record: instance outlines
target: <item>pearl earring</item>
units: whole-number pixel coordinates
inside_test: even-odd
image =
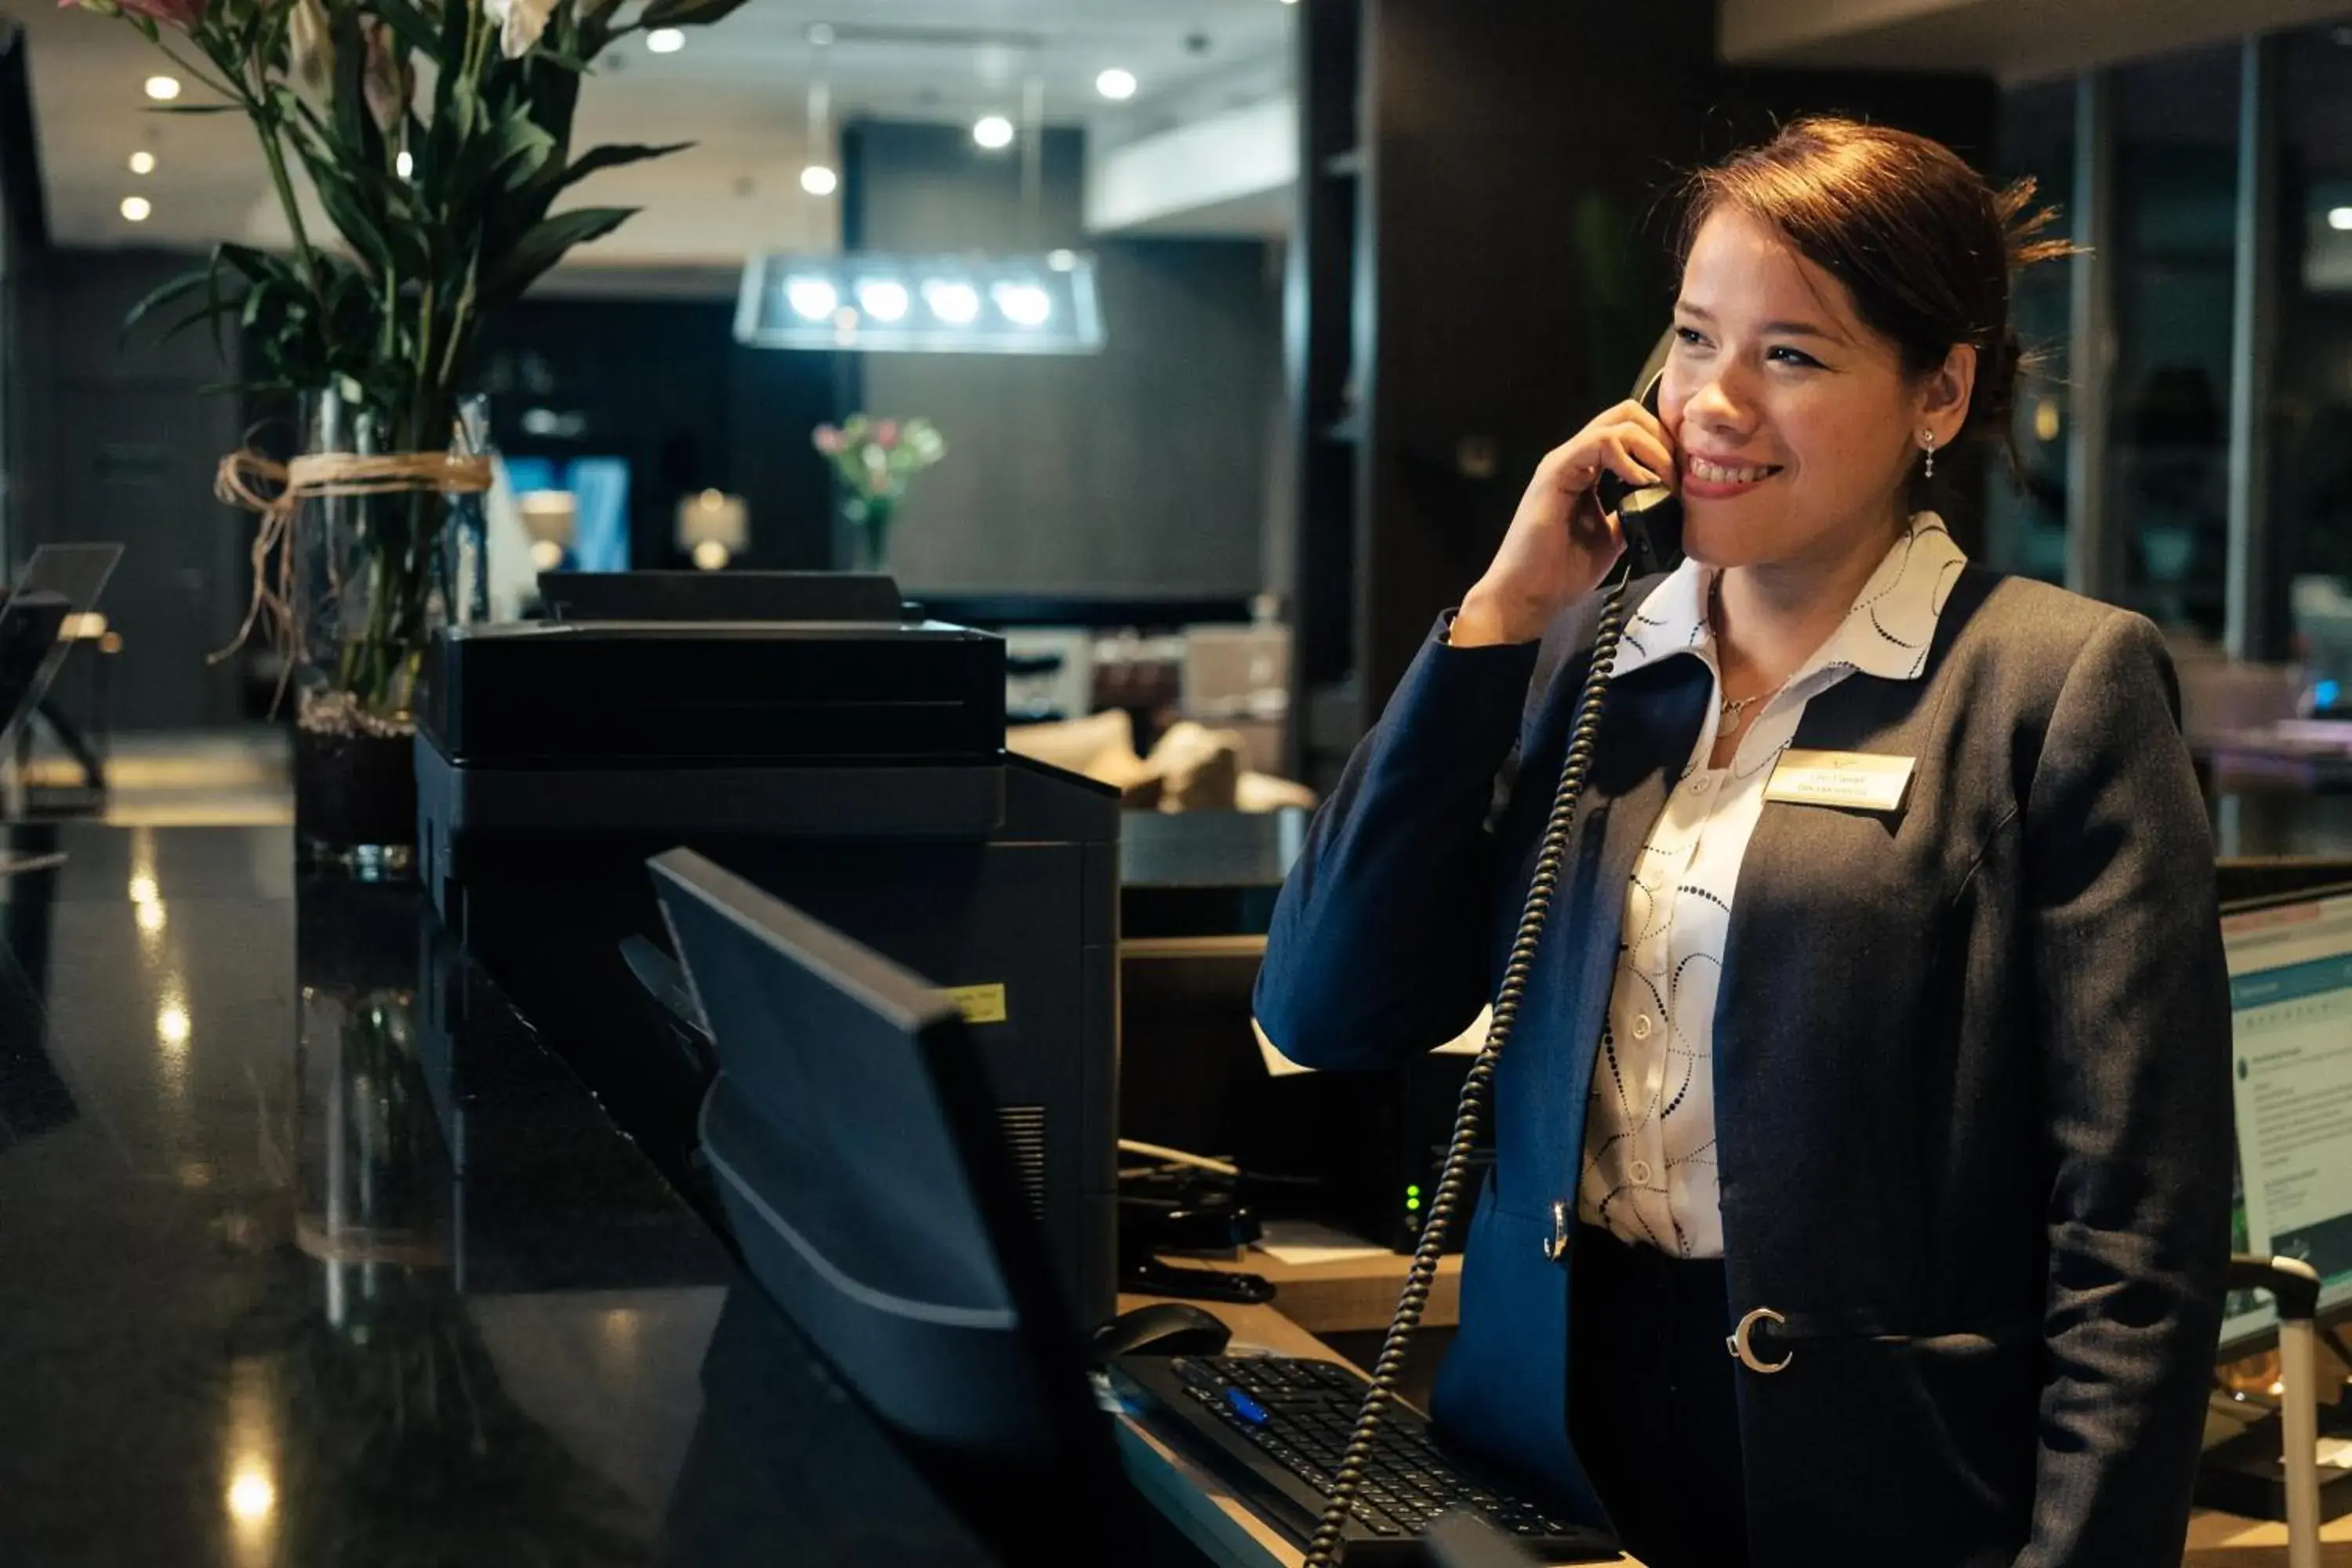
[[[1923,478],[1932,479],[1935,469],[1935,437],[1932,430],[1923,429],[1920,435],[1920,443],[1925,454]]]

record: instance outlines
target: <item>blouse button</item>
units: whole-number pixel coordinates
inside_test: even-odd
[[[1696,795],[1703,795],[1710,789],[1712,781],[1704,774],[1693,779],[1689,786],[1690,793]]]
[[[1628,1173],[1633,1184],[1645,1185],[1650,1182],[1654,1171],[1647,1162],[1636,1159],[1632,1164]]]
[[[1632,1026],[1632,1034],[1636,1040],[1647,1040],[1654,1026],[1652,1019],[1647,1014],[1636,1016]]]

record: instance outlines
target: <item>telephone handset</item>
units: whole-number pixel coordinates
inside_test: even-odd
[[[1596,486],[1601,507],[1617,514],[1623,535],[1633,579],[1673,571],[1682,559],[1683,511],[1679,494],[1669,483],[1635,488],[1604,468]],[[1654,416],[1659,413],[1660,384],[1663,378],[1663,345],[1642,381],[1639,401]]]
[[[1587,673],[1524,906],[1516,929],[1486,1038],[1466,1076],[1450,1137],[1444,1164],[1366,1394],[1305,1558],[1306,1568],[1331,1568],[1341,1560],[1342,1541],[1385,1408],[1393,1400],[1448,1237],[1464,1201],[1471,1151],[1479,1138],[1499,1057],[1509,1039],[1555,894],[1597,742],[1608,685],[1622,631],[1627,585],[1636,578],[1673,570],[1682,560],[1683,515],[1679,495],[1668,485],[1635,489],[1604,469],[1596,488],[1601,506],[1617,513],[1626,542],[1626,569],[1607,585]],[[1643,405],[1656,414],[1664,363],[1674,341],[1671,331],[1662,337],[1637,383]],[[1566,1254],[1569,1215],[1556,1206],[1556,1234],[1545,1255],[1556,1262]]]

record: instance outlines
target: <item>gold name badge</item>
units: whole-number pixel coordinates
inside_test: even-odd
[[[1890,812],[1900,808],[1916,761],[1911,757],[1790,749],[1782,753],[1766,787],[1765,800],[1835,806],[1868,811]]]
[[[989,984],[941,989],[938,994],[945,1001],[957,1007],[969,1025],[1003,1024],[1008,1018],[1005,985],[1002,983]]]

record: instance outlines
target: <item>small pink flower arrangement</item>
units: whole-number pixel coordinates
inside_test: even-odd
[[[891,520],[912,476],[940,461],[947,453],[944,439],[927,418],[877,419],[859,412],[839,426],[821,425],[813,433],[814,447],[832,461],[843,514],[856,533],[863,567],[878,570],[887,565],[887,536]]]
[[[895,500],[903,497],[908,479],[940,460],[947,454],[944,439],[928,419],[875,418],[862,413],[851,416],[842,426],[820,425],[812,435],[815,449],[832,459],[837,479],[845,490],[857,496]]]

